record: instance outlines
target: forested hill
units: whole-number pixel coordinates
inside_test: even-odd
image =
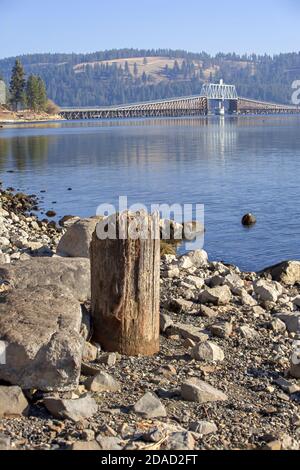
[[[300,53],[291,53],[269,56],[222,54],[211,56],[203,52],[193,53],[177,50],[145,50],[123,49],[83,54],[40,54],[26,55],[18,57],[23,64],[27,75],[32,73],[40,75],[45,81],[49,97],[61,106],[87,106],[108,105],[151,100],[179,96],[198,94],[204,81],[216,81],[222,78],[228,83],[236,84],[239,96],[254,98],[282,103],[290,103],[292,92],[292,82],[300,77]],[[0,73],[8,84],[15,57],[0,60]]]

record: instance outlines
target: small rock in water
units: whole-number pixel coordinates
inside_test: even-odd
[[[255,224],[256,224],[257,221],[255,216],[253,214],[249,213],[245,215],[244,215],[242,219],[242,225],[247,226],[251,226]]]
[[[54,217],[56,216],[56,212],[51,210],[50,210],[46,212],[46,216],[52,218],[50,217]]]

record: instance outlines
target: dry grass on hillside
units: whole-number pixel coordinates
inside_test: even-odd
[[[93,67],[98,64],[106,64],[111,65],[114,63],[120,66],[124,69],[127,61],[129,69],[132,74],[134,73],[134,69],[135,63],[137,66],[138,76],[142,76],[144,72],[152,77],[154,81],[159,81],[165,78],[163,73],[166,65],[171,69],[173,68],[176,60],[180,67],[184,59],[175,59],[171,59],[167,57],[146,57],[146,63],[144,63],[144,57],[138,57],[134,58],[117,59],[113,60],[82,63],[78,64],[74,66],[74,70],[78,73],[83,72],[88,65]],[[202,61],[194,61],[196,68],[202,68]]]

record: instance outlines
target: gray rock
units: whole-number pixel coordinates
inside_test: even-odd
[[[294,384],[291,382],[282,377],[279,377],[279,378],[275,380],[275,384],[279,386],[283,391],[288,393],[291,394],[298,393],[300,390],[300,385]]]
[[[224,285],[225,286],[220,286],[212,288],[207,288],[200,293],[199,299],[200,303],[207,304],[212,303],[210,304],[219,305],[227,305],[232,299],[232,295],[230,290],[228,286]]]
[[[105,372],[100,372],[100,373],[93,377],[88,378],[85,383],[85,386],[87,390],[94,392],[109,392],[107,391],[115,392],[120,390],[120,384],[109,374]]]
[[[173,312],[180,313],[189,313],[195,310],[195,306],[193,302],[183,299],[175,299],[171,301],[169,305],[169,310]]]
[[[280,282],[289,286],[292,286],[297,283],[300,283],[300,261],[285,261],[274,266],[266,268],[263,272],[266,273],[271,274],[273,280]]]
[[[85,362],[93,362],[97,359],[98,355],[98,348],[92,344],[88,342],[85,342],[83,349],[83,351],[82,360]]]
[[[84,441],[94,441],[95,439],[95,432],[91,429],[84,429],[82,432],[82,437]]]
[[[250,340],[254,340],[258,338],[259,336],[258,332],[252,328],[247,325],[244,325],[240,327],[240,331],[241,333],[244,338]]]
[[[110,436],[109,437],[105,436],[98,435],[96,439],[97,442],[101,450],[110,450],[108,451],[117,450],[122,450],[124,446],[122,439],[118,437]]]
[[[171,265],[161,271],[161,277],[163,278],[167,278],[172,279],[181,277],[180,276],[180,271],[178,267],[176,266]]]
[[[212,342],[208,341],[207,342],[200,344],[198,343],[193,349],[191,353],[191,355],[194,359],[199,361],[214,362],[220,362],[224,361],[224,354],[222,349],[217,345]]]
[[[208,262],[208,257],[207,253],[203,250],[197,250],[189,252],[187,255],[183,255],[179,260],[178,266],[183,269],[188,269],[192,267],[198,268],[202,267],[207,266]]]
[[[200,307],[200,312],[199,312],[201,316],[208,318],[215,318],[218,314],[218,312],[207,306],[202,304]]]
[[[300,308],[300,296],[298,296],[294,298],[293,303],[295,306]]]
[[[191,423],[190,427],[190,431],[195,432],[203,436],[216,433],[217,431],[217,427],[214,422],[204,421],[199,421]]]
[[[256,306],[257,304],[256,300],[249,294],[247,292],[245,289],[242,289],[238,292],[236,291],[240,298],[242,305],[251,306]]]
[[[278,318],[274,318],[270,323],[270,325],[271,329],[277,333],[285,333],[287,329],[286,326],[286,325],[283,321]]]
[[[254,289],[255,293],[261,301],[266,302],[274,302],[276,303],[280,293],[277,289],[273,282],[261,279],[253,284]]]
[[[0,417],[1,419],[6,417],[26,415],[28,410],[28,403],[23,393],[21,388],[17,386],[0,386]]]
[[[300,333],[300,312],[294,313],[279,313],[276,315],[280,320],[284,322],[286,326],[288,331],[291,333]]]
[[[181,391],[181,395],[184,400],[193,402],[204,403],[222,401],[226,401],[227,397],[222,391],[218,390],[207,383],[196,378],[192,378],[182,384]]]
[[[5,264],[10,264],[11,260],[9,254],[4,253],[0,253],[0,265]]]
[[[239,275],[233,272],[225,276],[224,285],[226,285],[230,288],[233,293],[235,293],[237,289],[243,289],[244,287],[244,282],[240,277]]]
[[[289,370],[289,373],[291,377],[298,379],[300,379],[300,363],[296,364],[294,364],[293,361]]]
[[[45,398],[43,402],[48,411],[57,419],[68,419],[74,422],[78,422],[90,418],[96,414],[98,410],[98,406],[94,399],[88,394],[77,399],[63,399],[52,397]]]
[[[116,353],[104,353],[98,360],[99,363],[104,364],[109,366],[113,366],[115,365],[117,360],[117,356]]]
[[[93,364],[87,364],[83,362],[82,361],[81,368],[81,372],[84,376],[88,377],[92,377],[96,375],[101,372],[100,366]]]
[[[172,321],[171,317],[165,314],[160,314],[160,331],[161,333],[165,333],[168,328],[173,325],[173,321]]]
[[[166,409],[156,395],[150,392],[148,392],[134,405],[133,410],[134,412],[146,418],[166,417],[167,415]]]
[[[170,334],[173,335],[178,335],[185,339],[190,339],[196,342],[204,342],[208,340],[209,336],[198,328],[192,325],[187,324],[175,323],[177,324],[173,324],[170,328]]]
[[[91,441],[78,441],[72,444],[71,450],[76,451],[97,451],[101,450],[101,448],[97,441],[95,440]]]
[[[21,289],[41,287],[52,285],[58,285],[69,290],[77,300],[84,302],[90,298],[90,262],[86,259],[70,259],[58,257],[48,258],[32,258],[26,261],[20,261],[13,265],[2,266],[0,269],[0,280],[7,281],[16,289]]]
[[[191,275],[189,275],[184,278],[184,280],[185,282],[193,287],[198,288],[196,289],[201,289],[203,286],[205,282],[204,279],[197,276]]]
[[[166,449],[169,450],[176,450],[180,451],[193,450],[195,446],[195,441],[193,437],[191,432],[185,431],[181,431],[183,432],[174,432],[169,435],[167,440]]]
[[[14,290],[8,293],[0,305],[0,340],[7,342],[6,353],[6,364],[0,364],[0,379],[19,386],[26,390],[34,388],[42,391],[69,390],[76,388],[78,384],[80,374],[83,340],[80,334],[81,318],[81,307],[78,301],[64,291],[54,286],[40,287]]]
[[[0,451],[10,450],[11,448],[11,441],[10,437],[6,436],[5,435],[1,433],[0,436]]]
[[[233,330],[233,326],[232,323],[228,322],[218,322],[212,325],[211,325],[209,329],[213,336],[225,339],[225,338],[229,338],[231,335]]]
[[[57,249],[57,253],[64,256],[75,258],[89,258],[90,256],[89,250],[92,237],[97,225],[97,223],[101,221],[104,217],[93,217],[91,218],[81,219],[74,223],[68,228],[66,232],[62,237],[58,245]]]

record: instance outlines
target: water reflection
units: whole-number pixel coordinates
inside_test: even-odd
[[[32,167],[38,167],[43,166],[48,157],[49,137],[47,136],[40,136],[34,137],[15,137],[11,139],[0,139],[0,167],[2,171],[8,166],[13,166],[14,170],[22,171]]]
[[[32,193],[45,191],[44,209],[54,209],[59,217],[69,213],[81,216],[94,215],[98,205],[104,202],[116,204],[119,195],[128,195],[129,204],[139,202],[148,205],[155,203],[205,203],[205,221],[206,225],[205,246],[212,259],[220,259],[237,264],[246,269],[256,269],[277,262],[281,259],[299,259],[300,209],[297,203],[300,197],[299,175],[300,171],[300,148],[299,117],[276,117],[213,118],[155,119],[113,121],[78,121],[5,128],[0,130],[0,170],[5,184]],[[239,223],[245,212],[254,212],[259,221],[253,230],[245,232]],[[9,170],[17,170],[13,174],[5,172]]]

